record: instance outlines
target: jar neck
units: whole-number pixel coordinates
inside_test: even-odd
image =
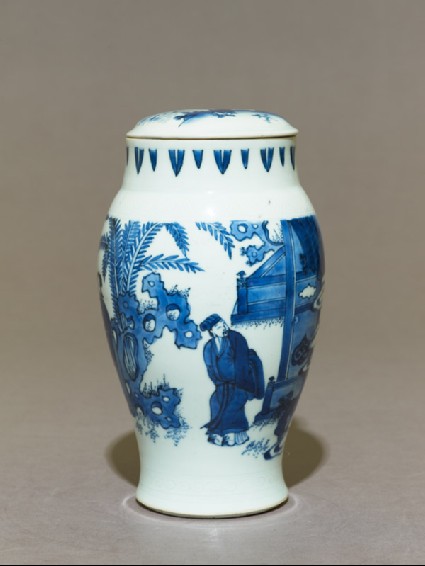
[[[240,139],[187,139],[183,140],[169,139],[127,139],[127,163],[124,176],[123,189],[135,191],[168,191],[176,189],[187,191],[212,191],[228,190],[245,192],[252,190],[281,188],[285,186],[299,185],[295,155],[295,137],[280,138]]]

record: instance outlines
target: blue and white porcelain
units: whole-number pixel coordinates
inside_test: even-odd
[[[312,205],[300,185],[297,172],[295,142],[296,130],[276,114],[247,110],[189,110],[163,113],[143,120],[127,135],[127,160],[123,184],[111,206],[102,232],[98,264],[102,309],[111,353],[134,421],[141,457],[141,475],[136,499],[151,509],[180,516],[219,517],[247,515],[276,507],[286,501],[289,494],[282,475],[281,459],[286,435],[307,376],[319,322],[324,280],[324,260],[320,231]]]

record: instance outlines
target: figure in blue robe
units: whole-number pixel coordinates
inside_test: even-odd
[[[204,347],[203,355],[209,377],[215,385],[215,390],[210,400],[211,420],[205,425],[209,442],[221,446],[233,446],[243,444],[249,440],[248,433],[249,425],[245,412],[245,406],[248,400],[264,397],[264,376],[261,363],[255,351],[249,349],[246,339],[239,333],[230,329],[224,320],[218,314],[213,314],[201,323],[201,330],[209,332],[211,338]]]

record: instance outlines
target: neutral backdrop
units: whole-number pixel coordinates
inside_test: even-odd
[[[424,315],[425,287],[423,220],[425,164],[425,1],[267,0],[150,0],[0,0],[0,334],[0,563],[5,564],[423,564],[425,557]],[[327,258],[327,288],[320,335],[308,382],[287,442],[284,470],[292,494],[287,506],[265,515],[231,520],[194,520],[165,517],[140,508],[133,502],[139,469],[132,424],[108,351],[99,309],[96,273],[97,242],[107,209],[121,183],[125,152],[125,133],[143,116],[167,110],[195,108],[254,108],[282,114],[300,130],[297,154],[301,180],[312,200],[322,226]]]

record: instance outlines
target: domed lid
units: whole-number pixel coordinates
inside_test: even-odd
[[[198,109],[167,112],[142,119],[126,136],[130,138],[177,139],[234,139],[288,137],[296,135],[298,131],[279,115],[261,111],[249,110],[216,110]]]

